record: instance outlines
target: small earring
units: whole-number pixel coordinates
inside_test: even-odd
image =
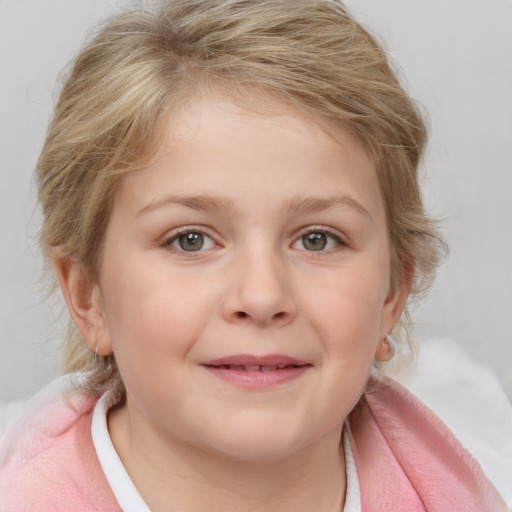
[[[389,347],[391,355],[389,361],[393,359],[396,356],[398,349],[397,343],[391,334],[388,334],[385,339],[385,342]]]

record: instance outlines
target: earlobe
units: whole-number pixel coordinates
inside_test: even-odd
[[[376,350],[374,360],[380,363],[391,361],[395,356],[397,352],[397,347],[396,343],[391,335],[389,334],[379,342],[379,344]]]
[[[73,321],[82,336],[91,349],[99,355],[104,356],[112,352],[109,330],[105,314],[101,290],[99,285],[90,281],[76,257],[59,247],[53,247],[52,255],[62,293]]]
[[[397,348],[390,333],[398,322],[405,307],[410,290],[410,278],[404,278],[396,289],[389,294],[384,304],[381,319],[380,333],[379,342],[376,348],[374,359],[379,362],[385,362],[391,360],[395,355]]]

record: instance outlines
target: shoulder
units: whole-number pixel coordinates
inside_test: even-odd
[[[503,495],[508,504],[512,507],[512,405],[492,371],[484,365],[473,360],[456,344],[448,339],[432,339],[422,343],[416,365],[398,380],[438,416],[473,457],[478,461],[486,475]]]
[[[378,504],[381,510],[428,510],[433,512],[451,510],[455,512],[504,511],[507,507],[501,495],[483,472],[481,467],[449,429],[430,409],[398,383],[378,373],[373,373],[364,396],[350,415],[349,424],[351,439],[360,485],[363,508],[373,509]],[[396,509],[399,497],[400,507]]]
[[[62,378],[51,384],[30,401],[23,416],[2,441],[0,449],[0,502],[3,506],[2,512],[13,512],[32,509],[40,511],[67,511],[82,510],[115,511],[119,510],[99,464],[91,437],[91,416],[98,396],[85,395],[74,391],[68,379]]]
[[[433,511],[437,505],[452,510],[504,510],[503,499],[511,506],[512,459],[511,455],[512,407],[496,379],[485,367],[470,360],[458,347],[448,340],[434,340],[423,345],[416,366],[406,375],[401,375],[400,383],[374,372],[363,399],[354,410],[350,420],[361,461],[368,461],[365,471],[387,483],[383,488],[383,493],[395,474],[395,482],[411,481],[423,500],[429,498]],[[380,456],[382,468],[377,471],[375,461]]]

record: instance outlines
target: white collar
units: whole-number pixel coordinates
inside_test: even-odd
[[[350,441],[350,437],[346,428],[344,426],[342,436],[342,440],[344,448],[346,473],[346,497],[343,512],[361,512],[361,503],[359,482],[354,457]]]
[[[108,411],[115,403],[115,395],[111,392],[107,392],[100,399],[95,406],[92,418],[91,431],[92,438],[98,459],[111,489],[123,512],[151,512],[149,508],[140,495],[127,472],[112,442],[108,431],[107,422],[107,415]]]

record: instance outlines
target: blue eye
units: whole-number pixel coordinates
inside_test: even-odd
[[[345,245],[339,237],[322,230],[316,229],[318,230],[311,230],[302,235],[298,240],[292,244],[292,248],[317,252],[328,250],[343,245]]]
[[[203,250],[210,249],[215,246],[215,242],[207,235],[198,231],[190,231],[177,235],[165,244],[169,245],[180,251],[189,252],[197,252]]]

